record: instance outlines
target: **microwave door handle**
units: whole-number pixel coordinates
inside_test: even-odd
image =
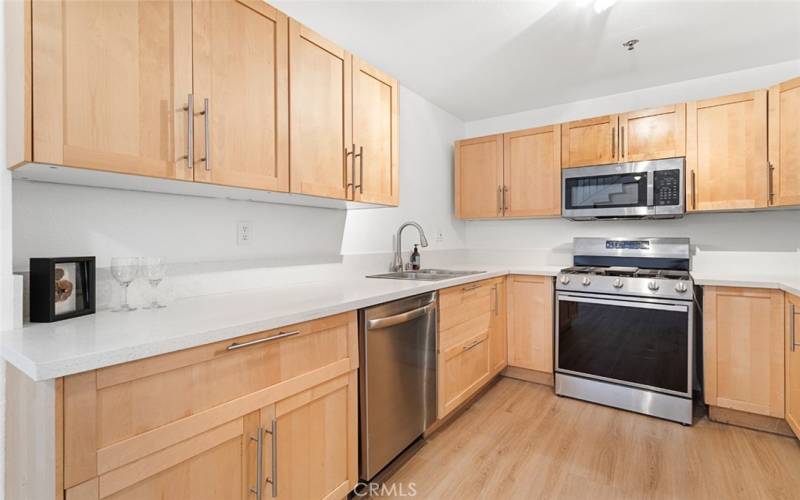
[[[654,171],[651,170],[647,172],[647,181],[646,198],[647,207],[654,207]]]

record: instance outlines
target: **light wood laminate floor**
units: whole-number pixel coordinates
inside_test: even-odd
[[[691,427],[554,395],[552,388],[507,378],[503,378],[451,424],[432,436],[413,457],[388,479],[386,483],[414,483],[418,498],[425,499],[644,499],[800,499],[800,444],[794,439],[701,420]]]

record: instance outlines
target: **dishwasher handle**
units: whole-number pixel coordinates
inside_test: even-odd
[[[367,321],[367,328],[369,329],[390,327],[407,322],[425,315],[435,308],[435,303],[430,303],[425,306],[395,315],[389,316],[384,318],[372,319]]]

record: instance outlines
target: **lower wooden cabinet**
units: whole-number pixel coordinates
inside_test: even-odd
[[[785,419],[795,434],[800,438],[800,297],[787,293],[785,302],[786,322],[785,390]]]
[[[438,387],[438,418],[441,419],[467,400],[491,379],[490,362],[491,343],[497,339],[492,331],[497,280],[486,280],[465,285],[440,290],[439,307],[439,334],[437,367]]]
[[[508,278],[508,365],[546,373],[553,373],[553,339],[554,335],[553,282],[553,277],[541,276],[513,275]]]
[[[503,370],[507,365],[507,297],[506,277],[494,281],[491,290],[493,295],[491,312],[489,336],[489,366],[491,374],[496,374]]]
[[[63,421],[59,430],[63,438],[63,471],[56,471],[68,499],[163,499],[178,500],[254,498],[251,489],[261,488],[266,498],[299,499],[343,498],[357,482],[357,320],[354,312],[128,363],[63,378]],[[283,338],[238,348],[240,344],[284,333]]]
[[[784,300],[782,291],[771,289],[720,287],[706,286],[704,294],[703,341],[705,402],[709,405],[778,418],[784,418]]]

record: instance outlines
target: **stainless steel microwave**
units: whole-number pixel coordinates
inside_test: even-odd
[[[574,220],[618,219],[623,218],[681,218],[685,212],[685,157],[588,167],[562,169],[562,216]]]

